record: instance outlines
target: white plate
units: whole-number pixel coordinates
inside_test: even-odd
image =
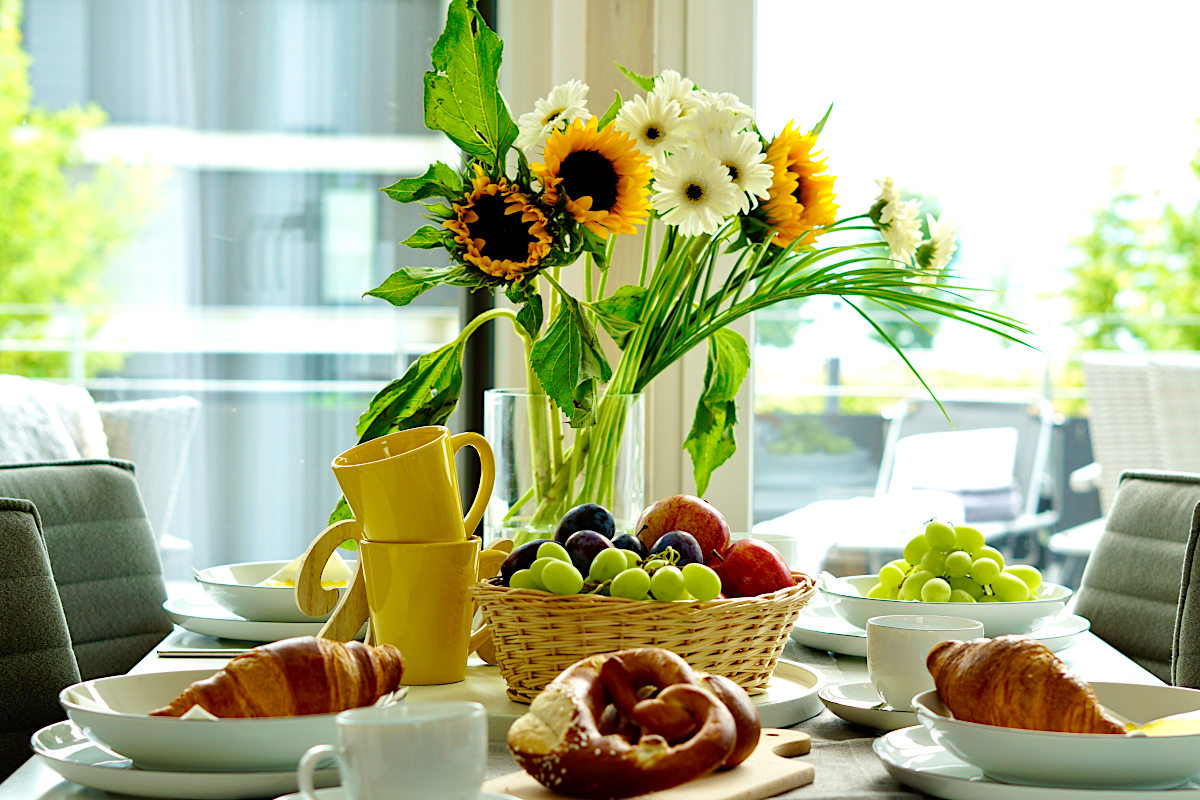
[[[862,657],[866,656],[866,632],[852,625],[837,615],[829,606],[822,602],[810,603],[801,610],[790,637],[802,645],[843,654]],[[1044,644],[1053,652],[1058,652],[1073,644],[1076,639],[1090,629],[1090,622],[1079,615],[1060,614],[1027,635]]]
[[[214,603],[243,619],[267,622],[319,622],[330,616],[311,617],[303,613],[297,605],[294,588],[285,586],[262,586],[256,585],[292,562],[286,561],[261,561],[221,565],[193,571],[195,580]],[[351,561],[344,564],[351,576],[357,568],[357,561]],[[337,590],[340,598],[346,591],[344,586]]]
[[[897,730],[879,737],[873,744],[873,749],[883,762],[888,772],[900,782],[927,794],[949,800],[1070,800],[1200,800],[1200,784],[1193,780],[1185,786],[1169,789],[1089,789],[1025,786],[1017,787],[986,778],[981,770],[958,759],[933,742],[925,728],[918,726]]]
[[[247,620],[212,602],[200,602],[183,598],[170,598],[163,603],[163,608],[174,623],[187,630],[208,636],[263,643],[296,636],[316,635],[325,624],[318,620],[307,622],[264,622]]]
[[[844,683],[824,687],[819,691],[818,696],[827,708],[836,715],[850,722],[883,731],[890,731],[918,724],[916,711],[903,711],[881,706],[883,702],[870,683]]]
[[[348,796],[341,786],[319,789],[314,793],[318,800],[349,800]],[[510,795],[481,790],[475,800],[520,800]],[[297,793],[292,793],[275,800],[301,800],[301,795]]]
[[[34,751],[50,768],[69,781],[104,791],[159,798],[184,798],[199,800],[231,800],[272,796],[297,789],[296,772],[292,770],[273,772],[165,772],[135,768],[130,760],[106,750],[85,737],[70,720],[49,725],[33,735],[31,742]],[[337,769],[330,768],[316,772],[316,783],[323,787],[336,785],[339,779]]]

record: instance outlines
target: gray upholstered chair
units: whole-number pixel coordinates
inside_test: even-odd
[[[134,476],[132,463],[116,461],[87,460],[0,466],[0,496],[30,500],[40,513],[46,546],[82,679],[127,672],[173,628],[162,606],[166,593],[159,557]]]
[[[56,698],[61,689],[78,681],[79,675],[65,619],[48,558],[38,513],[31,502],[0,497],[0,666],[0,781],[31,756],[30,737],[33,732],[66,716]]]
[[[1195,536],[1195,513],[1200,500],[1200,475],[1160,471],[1127,471],[1122,475],[1100,539],[1085,568],[1074,611],[1090,620],[1093,632],[1164,681],[1172,680],[1172,654],[1176,639],[1177,618],[1184,605],[1180,594],[1184,581],[1185,554]]]
[[[1170,682],[1174,685],[1200,689],[1200,506],[1192,516],[1190,532],[1184,555],[1179,601],[1172,647],[1171,674]]]

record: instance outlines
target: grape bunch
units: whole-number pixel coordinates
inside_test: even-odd
[[[585,517],[574,509],[559,527],[554,540],[542,539],[526,543],[513,550],[500,569],[499,582],[512,588],[541,590],[560,595],[586,593],[633,599],[708,601],[722,593],[721,580],[714,570],[700,562],[701,550],[692,536],[683,532],[674,532],[649,550],[634,536],[627,534],[615,535],[613,526],[595,525],[601,530],[571,530],[570,522]],[[599,512],[589,508],[587,516],[594,521]]]
[[[925,531],[908,542],[903,551],[903,557],[885,564],[879,571],[878,581],[866,595],[872,598],[932,602],[1011,602],[1035,599],[1043,578],[1037,568],[1029,565],[1006,565],[1002,553],[985,544],[983,535],[975,528],[932,519],[926,526]]]

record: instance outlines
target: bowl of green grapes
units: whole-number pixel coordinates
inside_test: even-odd
[[[826,575],[817,587],[835,613],[854,626],[864,629],[870,617],[897,614],[938,614],[970,618],[983,622],[986,637],[1030,633],[1062,611],[1073,592],[1069,587],[1044,582],[1039,571],[1034,566],[1008,563],[1000,552],[985,544],[983,535],[973,527],[934,520],[904,546],[903,557],[885,564],[877,574],[837,578]]]

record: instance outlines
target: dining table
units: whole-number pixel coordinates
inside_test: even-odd
[[[809,800],[875,800],[925,797],[891,777],[871,748],[880,731],[847,722],[823,707],[817,715],[790,726],[811,736],[811,752],[801,756],[815,767],[812,783],[776,796]],[[1078,636],[1071,645],[1057,654],[1075,673],[1090,681],[1162,684],[1161,680],[1089,631]],[[39,757],[33,756],[0,784],[0,800],[99,800],[129,797],[83,787],[62,778]],[[236,648],[238,644],[189,633],[178,628],[158,647],[153,649],[129,672],[134,673],[211,668],[215,672],[227,662],[229,656],[204,654],[206,648]],[[817,675],[824,686],[868,681],[866,658],[814,649],[789,639],[781,658],[802,664]],[[493,736],[489,752],[486,775],[490,780],[518,769],[502,739]],[[1011,796],[1020,800],[1022,788],[1013,786]],[[193,647],[198,655],[179,653]]]

